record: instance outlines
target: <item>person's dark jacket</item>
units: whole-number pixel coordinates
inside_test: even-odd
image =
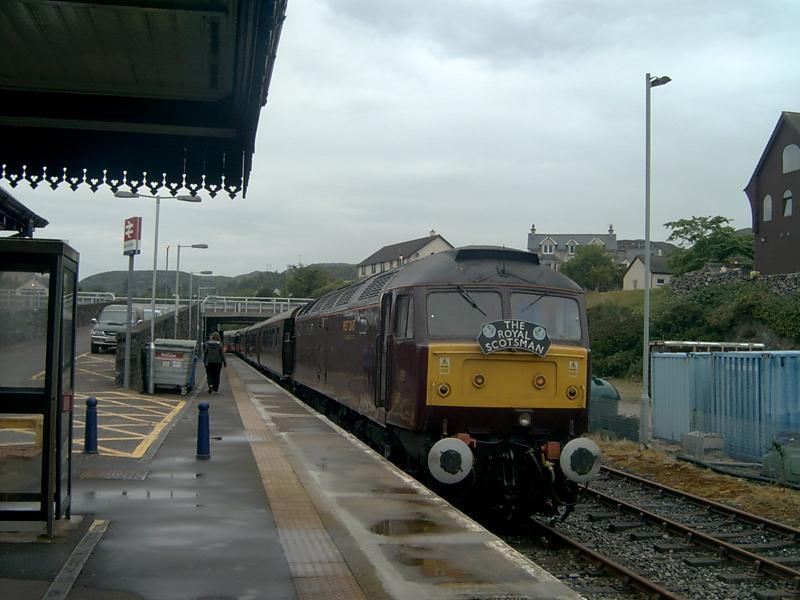
[[[221,343],[215,340],[211,340],[207,343],[204,355],[204,364],[215,363],[221,363],[226,366],[226,362],[223,348]]]

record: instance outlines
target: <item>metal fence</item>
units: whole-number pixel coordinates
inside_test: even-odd
[[[309,298],[248,297],[233,297],[209,296],[202,301],[204,314],[263,314],[275,315],[304,305],[314,300]]]

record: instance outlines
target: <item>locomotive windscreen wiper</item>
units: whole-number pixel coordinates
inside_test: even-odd
[[[544,295],[539,295],[532,301],[520,311],[520,314],[524,313],[535,304],[541,300],[546,296]]]
[[[488,318],[488,314],[481,309],[475,301],[461,285],[457,285],[457,289],[460,294],[471,306],[477,310],[482,314]]]

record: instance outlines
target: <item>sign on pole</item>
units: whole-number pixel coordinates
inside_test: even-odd
[[[124,225],[123,248],[123,254],[131,256],[140,253],[142,222],[141,217],[130,217],[125,220]]]

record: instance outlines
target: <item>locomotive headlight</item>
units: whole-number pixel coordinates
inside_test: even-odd
[[[546,384],[546,380],[545,376],[541,374],[538,374],[534,377],[533,384],[536,389],[542,389],[544,388]]]
[[[574,400],[578,395],[578,389],[574,386],[569,386],[566,391],[566,395],[570,400]]]
[[[449,396],[451,392],[451,386],[446,383],[442,383],[437,386],[437,392],[440,397],[445,398]]]
[[[484,386],[485,384],[485,376],[479,373],[473,376],[472,380],[475,387],[480,388]]]
[[[517,415],[518,424],[523,427],[527,427],[531,425],[532,419],[531,414],[527,412],[522,412]]]

